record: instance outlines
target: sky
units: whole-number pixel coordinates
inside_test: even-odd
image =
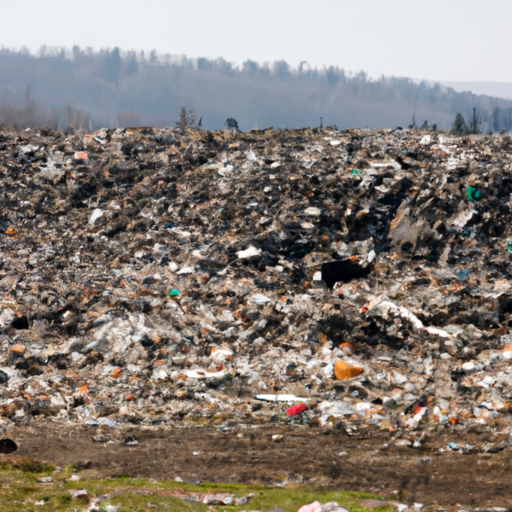
[[[355,73],[362,70],[374,78],[391,75],[442,81],[458,81],[512,82],[510,55],[512,51],[512,0],[143,0],[88,0],[84,2],[65,0],[0,0],[0,46],[14,48],[27,47],[35,53],[42,45],[70,48],[75,45],[97,49],[118,47],[124,50],[155,50],[160,54],[187,55],[191,57],[223,58],[238,65],[249,58],[262,63],[283,59],[294,66],[305,60],[311,67],[336,66]]]

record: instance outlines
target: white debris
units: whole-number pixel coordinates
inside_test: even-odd
[[[237,252],[237,255],[239,259],[247,259],[253,257],[259,256],[262,252],[261,249],[258,249],[253,246],[249,246],[246,250],[242,250]]]
[[[425,330],[431,334],[440,336],[446,338],[450,338],[451,336],[447,331],[434,327],[424,327],[423,323],[410,311],[406,308],[398,305],[390,301],[382,301],[367,313],[370,315],[377,313],[383,317],[388,318],[390,314],[395,315],[410,321],[413,327],[417,330]]]
[[[215,379],[217,380],[222,379],[227,376],[227,372],[223,370],[214,372],[210,372],[206,370],[202,369],[190,369],[192,370],[187,370],[183,373],[187,378],[204,380]]]
[[[104,215],[104,210],[97,208],[92,212],[92,213],[89,219],[89,223],[90,225],[94,225],[96,221]]]
[[[185,266],[177,272],[177,275],[184,275],[191,274],[195,272],[195,268],[192,266]]]
[[[368,254],[366,258],[366,260],[369,262],[367,263],[372,263],[376,258],[376,252],[373,250],[371,250]]]
[[[322,275],[321,271],[316,271],[313,277],[313,281],[321,281],[322,279]]]
[[[305,398],[299,397],[295,395],[289,394],[283,394],[279,395],[273,394],[258,394],[253,397],[258,400],[272,402],[306,402],[312,399],[310,398]]]
[[[466,225],[473,217],[474,215],[478,213],[477,210],[471,209],[463,212],[456,217],[452,222],[452,226],[457,227],[455,228],[463,229]]]
[[[309,207],[304,210],[304,214],[312,216],[319,216],[321,213],[321,209],[316,207]]]
[[[7,308],[0,313],[0,328],[4,328],[10,326],[16,316],[15,312],[11,309]]]
[[[225,362],[228,358],[232,358],[233,354],[233,351],[229,349],[225,348],[221,348],[214,351],[211,356],[212,360],[217,363],[221,363]]]
[[[254,294],[248,301],[249,304],[254,305],[264,305],[272,301],[271,300],[271,299],[262,294]]]

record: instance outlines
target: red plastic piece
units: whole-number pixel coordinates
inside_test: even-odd
[[[306,411],[308,407],[305,403],[299,403],[289,407],[286,411],[287,415],[291,417],[292,417],[302,412]]]

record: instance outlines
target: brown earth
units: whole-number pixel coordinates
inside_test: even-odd
[[[457,504],[473,507],[512,507],[512,496],[508,485],[512,476],[512,461],[509,449],[496,453],[461,454],[447,451],[440,452],[439,448],[454,440],[452,435],[441,434],[432,442],[425,442],[420,449],[395,445],[398,440],[385,433],[370,438],[296,427],[275,426],[252,428],[237,428],[221,431],[210,427],[129,429],[122,430],[104,429],[99,433],[113,442],[96,442],[92,439],[99,431],[86,427],[17,427],[7,432],[19,445],[16,455],[42,460],[63,466],[71,464],[88,476],[118,476],[124,473],[132,477],[147,477],[172,480],[179,476],[186,481],[202,481],[277,484],[304,484],[308,486],[368,491],[404,501],[449,506]],[[123,441],[130,434],[140,442],[137,446],[128,446]],[[476,436],[456,440],[460,445],[477,441]],[[282,441],[272,441],[273,435],[283,435]]]

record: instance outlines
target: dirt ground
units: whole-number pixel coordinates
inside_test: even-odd
[[[188,481],[204,481],[273,484],[298,484],[342,490],[360,490],[380,494],[385,497],[420,503],[447,506],[458,504],[471,507],[512,507],[512,495],[509,484],[512,476],[512,460],[509,449],[496,453],[462,454],[438,450],[454,438],[440,436],[433,442],[425,442],[420,449],[396,445],[397,439],[384,432],[376,436],[350,436],[336,432],[325,432],[309,428],[282,426],[247,428],[238,427],[223,431],[212,427],[160,428],[93,429],[88,427],[39,426],[35,427],[16,427],[7,433],[19,446],[16,455],[30,457],[63,466],[70,465],[90,476],[118,476],[124,473],[130,476],[172,480],[178,477]],[[130,447],[124,441],[127,436],[133,436],[140,444]],[[456,439],[459,444],[476,441],[475,439]],[[276,435],[282,436],[282,440],[271,440]],[[97,435],[103,435],[103,440],[94,440]]]

